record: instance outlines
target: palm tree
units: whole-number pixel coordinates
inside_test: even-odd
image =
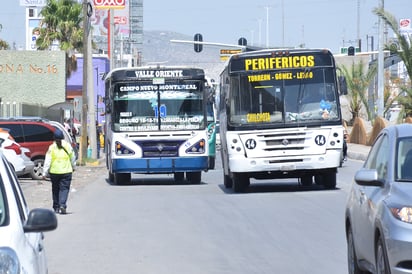
[[[40,14],[43,18],[38,29],[39,33],[36,43],[39,50],[48,50],[53,44],[58,43],[60,49],[66,52],[66,69],[67,77],[69,77],[72,71],[77,70],[77,62],[74,53],[77,51],[81,51],[83,44],[82,13],[82,5],[75,0],[48,0],[46,6],[41,10]]]
[[[405,66],[409,79],[412,79],[412,37],[408,35],[404,35],[400,32],[398,24],[399,21],[391,14],[386,11],[382,8],[375,8],[374,13],[378,15],[392,30],[396,37],[400,48],[395,48],[388,45],[386,48],[390,49],[393,53],[398,55],[403,62]],[[410,80],[409,82],[399,87],[401,91],[397,97],[397,99],[404,109],[405,114],[408,116],[412,116],[412,88]]]
[[[0,40],[0,50],[5,50],[10,49],[10,48],[9,44],[5,41],[1,39]],[[2,29],[2,24],[0,24],[0,33]]]
[[[372,121],[373,117],[371,111],[368,106],[368,100],[367,91],[369,86],[371,82],[374,78],[377,72],[377,68],[375,64],[371,66],[365,74],[364,70],[365,66],[361,60],[358,64],[353,63],[350,69],[344,66],[340,67],[343,75],[346,79],[350,100],[350,110],[352,114],[352,122],[357,116],[358,118],[362,107],[365,107],[369,121]]]

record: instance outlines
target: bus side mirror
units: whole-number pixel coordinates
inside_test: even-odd
[[[338,79],[338,83],[339,87],[340,95],[347,95],[348,93],[346,78],[343,76],[339,76]]]
[[[107,99],[107,97],[104,98],[105,102],[105,112],[107,113],[111,113],[111,105],[110,100]]]

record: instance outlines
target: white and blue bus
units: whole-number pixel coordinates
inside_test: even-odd
[[[314,182],[327,188],[335,188],[337,170],[340,165],[343,145],[343,129],[335,61],[330,51],[322,49],[296,49],[290,50],[268,49],[257,51],[240,53],[231,56],[221,74],[220,83],[220,131],[222,163],[224,172],[224,186],[233,188],[235,192],[242,192],[250,185],[250,179],[299,178],[301,184],[307,186]]]
[[[156,66],[156,67],[119,68],[111,71],[105,78],[106,104],[106,132],[105,136],[106,158],[106,164],[109,174],[109,180],[116,184],[130,184],[132,173],[151,174],[174,174],[174,181],[181,181],[185,179],[191,183],[201,183],[201,171],[207,171],[209,154],[207,127],[207,97],[205,85],[205,75],[202,69],[197,68]]]

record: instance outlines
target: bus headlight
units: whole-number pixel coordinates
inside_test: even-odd
[[[135,152],[122,144],[120,142],[116,142],[115,145],[115,154],[118,155],[131,155],[135,154]]]
[[[206,140],[202,139],[201,140],[197,142],[193,145],[188,148],[185,152],[189,154],[200,154],[205,152],[205,141]]]

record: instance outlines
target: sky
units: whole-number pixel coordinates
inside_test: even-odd
[[[239,37],[245,37],[249,45],[290,46],[294,47],[303,44],[307,47],[330,48],[334,53],[342,46],[356,45],[357,38],[362,38],[363,47],[366,51],[366,36],[375,36],[374,43],[376,49],[378,40],[378,18],[373,12],[373,8],[381,6],[382,0],[256,0],[252,1],[240,0],[212,0],[204,1],[182,0],[169,1],[157,0],[144,1],[144,30],[170,30],[193,36],[196,33],[202,33],[204,41],[237,44]],[[386,0],[384,3],[385,9],[398,19],[412,18],[412,0]]]
[[[239,37],[247,38],[248,45],[281,47],[282,46],[295,47],[303,44],[307,47],[314,48],[328,48],[337,53],[340,47],[345,46],[355,45],[358,38],[362,39],[362,50],[371,49],[371,38],[367,41],[366,37],[374,36],[374,44],[377,49],[378,35],[378,18],[373,12],[374,8],[380,6],[383,0],[256,0],[252,1],[240,0],[209,0],[205,1],[183,0],[143,0],[144,10],[144,30],[170,31],[188,35],[192,37],[195,33],[202,33],[204,41],[218,43],[237,44]],[[5,0],[0,11],[0,23],[3,27],[0,33],[0,39],[6,40],[12,47],[14,43],[17,48],[25,48],[25,7],[19,6],[19,0]],[[398,19],[412,18],[412,0],[386,0],[384,4],[386,10]]]

